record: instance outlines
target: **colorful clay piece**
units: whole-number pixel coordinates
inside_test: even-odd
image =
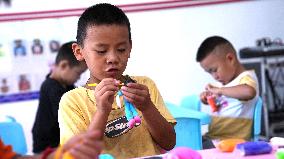
[[[133,105],[129,101],[124,98],[123,101],[124,99],[125,114],[128,121],[128,125],[130,129],[134,127],[136,125],[140,125],[141,121],[141,118],[140,118],[138,113]],[[122,92],[119,90],[118,92],[118,96],[123,96]]]
[[[218,108],[216,104],[215,99],[213,96],[209,96],[208,98],[207,96],[207,101],[211,108],[212,112],[214,112],[218,111]]]
[[[128,126],[130,129],[134,127],[136,124],[136,126],[141,124],[141,118],[140,118],[138,113],[132,103],[131,103],[127,100],[124,97],[123,100],[125,108],[125,114],[128,121]],[[124,83],[120,83],[119,86],[119,88],[124,85],[127,85],[127,83],[135,83],[136,81],[132,79],[127,75],[126,74]],[[93,87],[97,86],[97,83],[91,83],[87,86]],[[118,90],[117,95],[118,97],[123,96],[123,95],[120,89],[119,92]],[[117,103],[120,108],[121,106],[121,102],[120,104],[119,99],[117,99]]]
[[[284,159],[284,149],[282,148],[281,148],[277,150],[276,154],[276,158],[279,159]]]
[[[202,159],[201,155],[198,152],[191,149],[187,147],[179,147],[175,148],[166,154],[163,158],[164,159]]]
[[[140,118],[138,113],[135,108],[134,105],[124,98],[125,112],[126,117],[128,121],[128,125],[130,129],[135,125],[136,125],[136,126],[141,124],[141,118]],[[124,82],[125,86],[129,83],[135,83],[137,82],[130,77],[131,76],[125,75],[124,78],[125,78]],[[122,92],[120,91],[117,93],[121,92],[122,95]]]
[[[246,142],[244,139],[223,139],[225,140],[221,140],[217,145],[217,149],[223,152],[233,152],[237,144],[243,143]]]
[[[284,138],[282,137],[272,137],[270,140],[271,145],[278,147],[284,147]]]
[[[237,145],[236,148],[239,152],[240,150],[241,155],[246,156],[251,155],[266,154],[271,152],[272,151],[272,147],[269,143],[262,141],[258,141],[254,142],[248,142],[242,143]]]

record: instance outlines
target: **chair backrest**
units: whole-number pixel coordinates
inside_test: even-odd
[[[177,123],[174,128],[175,128],[176,136],[176,146],[174,147],[188,147],[195,150],[199,150],[202,149],[202,142],[201,127],[199,115],[200,112],[188,109],[185,109],[177,106],[171,103],[166,102],[166,105],[169,110],[175,119],[176,119]]]
[[[193,95],[185,96],[186,97],[182,98],[181,103],[180,102],[181,107],[190,109],[198,111],[202,110],[201,109],[201,103],[199,95],[195,94],[191,94]]]
[[[10,145],[14,148],[12,149],[19,154],[25,155],[27,152],[27,145],[24,133],[23,128],[20,123],[16,122],[15,119],[11,118],[9,118],[9,120],[0,122],[0,137],[4,143],[6,145]]]
[[[252,137],[254,141],[257,141],[259,138],[261,130],[261,123],[262,109],[263,103],[261,97],[258,97],[254,110],[253,123],[253,130]]]
[[[201,101],[199,95],[195,94],[194,94],[187,96],[183,97],[180,103],[180,106],[183,108],[191,110],[200,111],[201,111]],[[211,120],[206,117],[207,118],[201,118],[201,125],[206,125],[210,124]]]

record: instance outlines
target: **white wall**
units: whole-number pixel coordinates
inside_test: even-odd
[[[195,56],[198,46],[206,37],[214,35],[220,35],[225,37],[233,43],[238,51],[242,47],[255,45],[255,40],[264,37],[276,38],[277,37],[284,38],[284,1],[280,0],[260,0],[258,1],[247,1],[236,3],[228,3],[224,4],[163,10],[131,13],[127,13],[131,22],[133,42],[133,49],[126,73],[133,75],[146,75],[154,79],[160,90],[165,100],[178,103],[182,97],[189,94],[198,93],[203,90],[205,84],[214,80],[205,73],[195,61]],[[19,122],[23,123],[25,128],[30,150],[31,150],[31,137],[30,132],[33,122],[37,105],[37,101],[32,101],[0,105],[0,113],[11,114],[16,117]],[[86,80],[87,76],[86,74],[82,80]],[[74,28],[77,26],[69,26]]]
[[[195,54],[200,43],[207,37],[213,35],[220,35],[225,37],[233,43],[237,50],[246,46],[255,46],[255,40],[262,37],[268,37],[275,38],[277,37],[284,38],[284,33],[283,29],[284,23],[284,1],[278,0],[269,0],[265,1],[251,1],[239,3],[231,3],[227,4],[187,8],[172,10],[157,11],[141,13],[134,13],[128,14],[132,23],[133,37],[133,48],[131,57],[127,71],[130,74],[148,75],[156,81],[162,93],[163,97],[167,100],[177,103],[182,96],[193,93],[198,93],[203,89],[205,84],[212,80],[200,67],[195,61]]]

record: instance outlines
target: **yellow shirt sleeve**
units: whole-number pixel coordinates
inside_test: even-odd
[[[257,89],[256,86],[257,88],[256,84],[257,86],[256,82],[251,76],[247,75],[243,77],[240,79],[240,84],[246,84],[252,87],[256,90]]]

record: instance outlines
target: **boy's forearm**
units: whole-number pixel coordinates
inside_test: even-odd
[[[175,137],[176,139],[174,128],[159,112],[153,104],[152,105],[148,107],[143,113],[142,111],[144,120],[147,122],[148,130],[150,131],[151,135],[157,144],[161,147],[166,150],[168,150],[172,149],[175,145]]]
[[[234,98],[241,100],[249,100],[253,99],[256,95],[256,90],[252,87],[248,85],[244,84],[241,85],[229,87],[223,87],[219,88],[219,92],[220,92],[219,94]]]
[[[96,111],[93,117],[89,127],[88,130],[90,131],[95,130],[99,130],[103,133],[105,130],[107,122],[108,116],[108,115],[102,112],[98,111]]]

